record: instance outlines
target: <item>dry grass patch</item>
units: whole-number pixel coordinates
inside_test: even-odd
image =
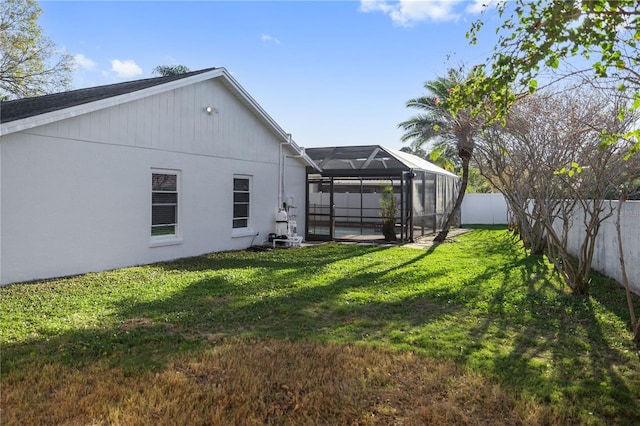
[[[465,371],[449,361],[438,361],[416,354],[353,344],[342,345],[310,341],[254,340],[230,340],[201,352],[178,355],[159,371],[148,371],[143,374],[127,375],[118,367],[109,367],[108,362],[98,362],[81,369],[53,364],[28,377],[5,377],[2,396],[3,424],[101,424],[124,425],[147,424],[282,424],[287,425],[316,424],[539,424],[567,420],[555,418],[549,408],[521,401],[511,393],[477,375]]]

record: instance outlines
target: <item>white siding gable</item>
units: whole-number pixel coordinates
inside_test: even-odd
[[[218,80],[208,80],[192,85],[183,87],[60,121],[24,131],[32,134],[56,138],[65,138],[96,143],[118,145],[200,155],[278,163],[278,151],[272,148],[278,145],[279,139],[223,85]],[[211,115],[204,110],[208,105],[215,109]]]

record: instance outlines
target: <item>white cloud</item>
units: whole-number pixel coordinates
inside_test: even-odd
[[[95,69],[96,65],[95,61],[92,60],[80,53],[79,53],[74,56],[74,60],[76,68],[79,68],[85,70],[91,70]]]
[[[361,0],[360,10],[363,12],[381,12],[390,16],[394,23],[401,26],[410,26],[417,22],[424,21],[454,21],[459,19],[461,15],[456,12],[456,7],[459,3],[463,3],[463,0],[402,0],[392,3],[385,0]],[[467,12],[472,13],[478,7],[478,3],[482,3],[482,0],[475,0],[474,7],[467,8]]]
[[[495,5],[495,0],[474,0],[466,7],[466,12],[472,14],[477,14],[481,13],[484,9],[488,7],[488,6]]]
[[[272,42],[276,44],[280,44],[280,43],[279,39],[267,34],[262,34],[261,37],[262,41],[267,42]]]
[[[117,59],[111,60],[111,71],[115,72],[118,77],[124,78],[128,78],[133,77],[139,75],[143,73],[142,69],[132,60],[121,61]]]

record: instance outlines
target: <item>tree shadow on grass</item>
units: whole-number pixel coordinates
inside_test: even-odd
[[[408,260],[397,264],[393,267],[372,272],[380,262],[371,260],[347,271],[323,271],[329,275],[336,273],[335,279],[313,281],[325,266],[344,260],[370,255],[386,248],[360,248],[355,255],[351,248],[351,256],[335,257],[331,261],[324,259],[317,263],[295,263],[284,266],[269,259],[259,259],[251,262],[251,266],[258,270],[250,283],[240,285],[236,282],[219,277],[207,278],[195,282],[169,299],[133,304],[124,301],[117,310],[122,318],[147,318],[155,322],[167,322],[202,333],[213,334],[298,338],[321,334],[332,328],[339,327],[346,321],[351,322],[364,315],[373,318],[386,318],[385,304],[380,304],[378,310],[363,312],[362,306],[375,306],[366,296],[383,297],[406,283],[392,281],[386,277],[392,271],[404,268],[428,256],[431,251],[418,252]],[[363,292],[365,299],[357,297],[350,302],[348,293]],[[439,274],[430,274],[435,278]],[[398,305],[394,301],[390,306]]]
[[[431,285],[451,273],[451,268],[434,268],[430,256],[444,246],[436,246],[424,251],[406,251],[396,263],[380,262],[374,255],[394,256],[399,249],[371,246],[333,246],[296,252],[296,257],[284,250],[265,253],[248,253],[240,260],[230,255],[205,256],[160,264],[160,268],[174,275],[193,273],[192,282],[165,298],[145,302],[131,297],[115,303],[112,321],[99,328],[49,334],[46,339],[4,346],[2,371],[6,372],[30,367],[21,374],[30,374],[37,365],[58,364],[76,368],[102,362],[131,375],[162,369],[178,354],[206,350],[226,338],[243,337],[305,339],[385,345],[451,359],[498,380],[537,400],[559,405],[568,400],[584,408],[583,417],[589,409],[600,419],[621,423],[638,417],[638,387],[630,387],[630,376],[624,376],[617,366],[628,364],[619,347],[613,346],[601,324],[598,311],[588,299],[575,299],[548,279],[548,265],[539,257],[526,257],[507,239],[490,244],[474,235],[464,237],[474,243],[473,253],[479,256],[502,255],[505,263],[481,268],[463,283],[436,287]],[[527,284],[526,292],[514,288],[514,282]],[[455,255],[470,256],[462,250]]]
[[[178,274],[189,272],[204,272],[182,289],[166,298],[143,302],[136,297],[122,298],[114,304],[114,314],[98,328],[88,328],[63,332],[39,330],[40,338],[25,342],[3,345],[3,372],[15,370],[37,358],[41,364],[57,364],[78,367],[95,362],[105,362],[131,371],[162,368],[171,357],[180,352],[198,350],[226,337],[260,336],[305,337],[311,331],[318,334],[353,317],[353,312],[333,306],[332,302],[348,291],[371,286],[386,272],[370,273],[371,261],[352,271],[352,277],[334,279],[314,287],[306,287],[297,282],[322,274],[324,269],[330,265],[357,257],[366,257],[389,248],[374,246],[346,247],[334,245],[326,250],[298,251],[292,256],[284,251],[265,253],[246,253],[246,257],[238,259],[230,255],[204,256],[159,264],[153,266]],[[243,271],[242,282],[234,279],[233,270]],[[402,267],[427,255],[420,252],[415,259],[397,266]],[[163,275],[155,285],[163,285],[161,281],[172,277]],[[231,273],[215,274],[223,270]],[[248,274],[247,265],[252,269]]]
[[[366,260],[359,268],[352,268],[350,274],[312,286],[301,285],[297,282],[322,274],[324,267],[356,257],[367,257],[389,248],[372,246],[352,247],[333,246],[328,250],[316,250],[317,254],[298,251],[294,257],[284,252],[251,254],[250,262],[216,256],[187,259],[155,265],[168,271],[183,272],[205,272],[204,276],[166,298],[142,301],[136,297],[124,298],[114,303],[114,314],[98,328],[87,328],[63,332],[39,330],[40,338],[25,342],[3,345],[3,371],[10,372],[31,364],[35,358],[43,365],[59,364],[77,368],[96,362],[105,362],[132,372],[162,368],[174,355],[186,351],[200,350],[224,338],[254,336],[263,337],[335,339],[345,325],[353,325],[359,321],[379,321],[406,313],[407,307],[400,302],[380,303],[339,301],[347,292],[376,287],[381,294],[394,291],[389,281],[384,279],[390,270],[384,269],[375,273],[370,271],[374,264]],[[245,270],[248,263],[254,270],[239,283],[231,275],[206,273],[221,271]],[[423,251],[393,267],[399,269],[419,261],[431,252]],[[423,302],[417,301],[412,306],[418,306]],[[425,311],[425,322],[429,314]]]
[[[349,245],[334,243],[325,243],[321,245],[301,248],[273,249],[264,252],[240,251],[219,252],[164,262],[157,263],[156,266],[165,270],[178,272],[213,271],[224,269],[242,268],[248,265],[252,266],[286,270],[294,268],[302,273],[316,271],[327,265],[357,256],[361,256],[386,250],[390,247],[379,245]]]
[[[616,313],[611,310],[614,304],[601,310],[595,308],[592,299],[572,296],[562,287],[546,278],[549,266],[542,256],[530,256],[517,263],[505,265],[501,270],[487,270],[484,278],[497,275],[504,277],[502,284],[495,292],[488,308],[489,315],[469,329],[469,337],[472,342],[460,356],[462,362],[487,372],[491,375],[542,402],[559,406],[568,401],[580,401],[577,416],[582,424],[603,421],[623,424],[638,424],[640,420],[640,374],[628,367],[636,361],[628,354],[633,345],[621,336],[618,329],[603,326],[610,320],[602,316]],[[524,297],[518,300],[509,299],[509,295],[517,293],[510,282],[523,282],[529,284]],[[520,270],[520,280],[511,280],[509,274]],[[607,292],[618,292],[618,288],[610,281]],[[479,276],[477,284],[481,285],[483,276]],[[502,339],[503,345],[496,344]]]

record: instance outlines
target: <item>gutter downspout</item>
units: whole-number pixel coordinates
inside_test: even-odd
[[[278,166],[278,186],[277,193],[278,191],[277,197],[278,201],[277,205],[277,209],[280,209],[282,206],[283,190],[282,192],[283,182],[283,145],[289,142],[281,142],[279,143]]]
[[[285,188],[285,179],[286,161],[287,155],[285,155],[283,149],[283,145],[287,145],[292,146],[292,135],[289,133],[287,133],[287,141],[279,143],[279,166],[278,199],[278,209],[282,208],[283,204]]]
[[[279,146],[280,150],[279,159],[280,163],[280,167],[279,180],[278,208],[282,208],[285,195],[286,174],[287,158],[304,158],[305,154],[305,148],[301,146],[301,153],[292,155],[284,154],[283,145],[293,146],[292,139],[292,135],[287,133],[288,139],[286,142],[281,142]]]

